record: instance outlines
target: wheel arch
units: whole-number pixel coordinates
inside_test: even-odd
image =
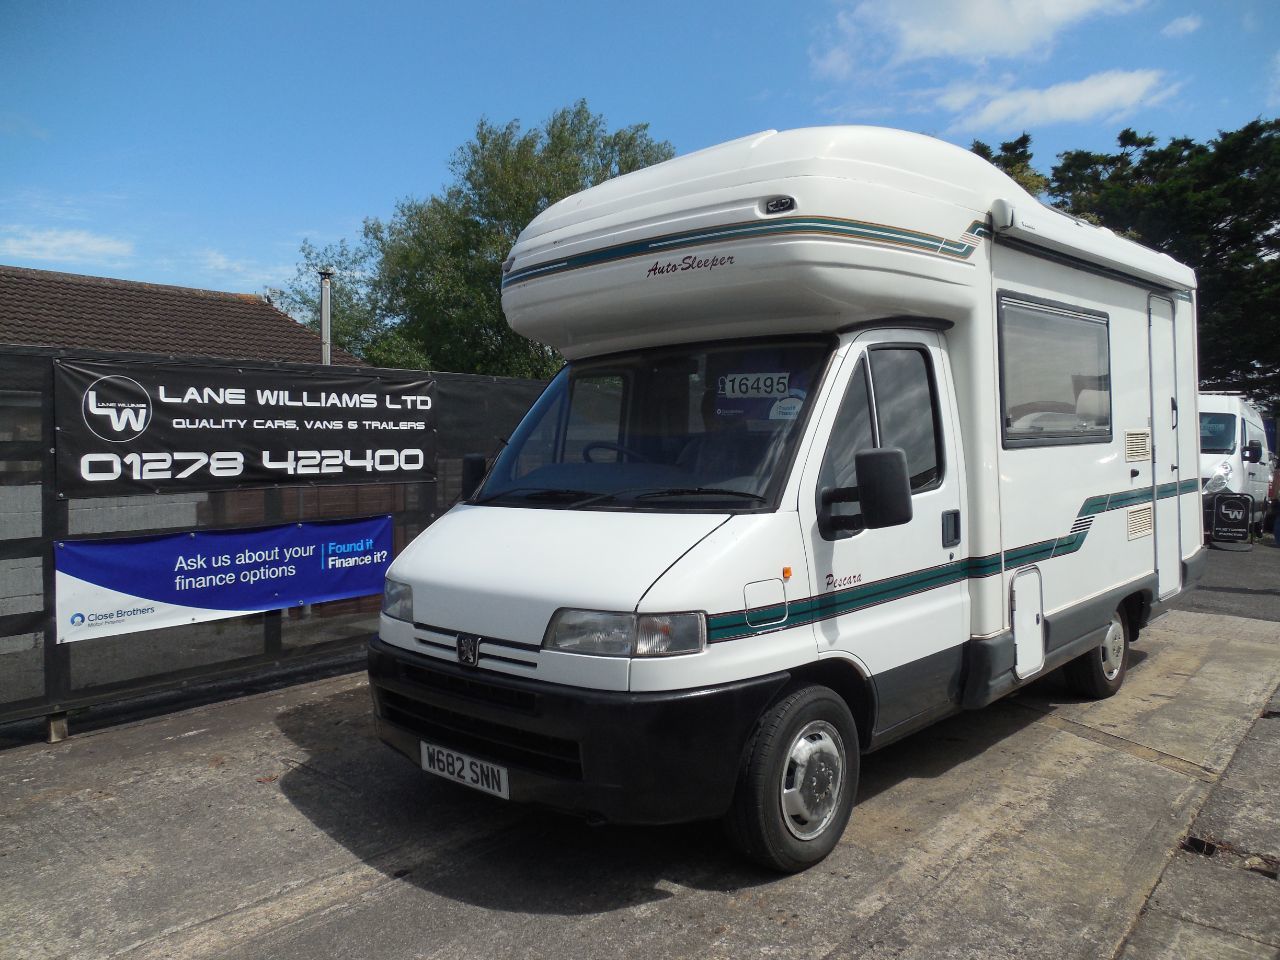
[[[789,690],[812,684],[818,684],[832,689],[846,702],[857,726],[860,750],[865,753],[869,748],[878,708],[875,685],[856,662],[843,656],[828,656],[790,671],[792,679],[788,686]]]

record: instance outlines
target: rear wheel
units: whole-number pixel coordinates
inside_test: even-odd
[[[826,857],[837,843],[849,819],[858,782],[859,750],[856,725],[845,701],[829,688],[813,685],[786,695],[765,712],[744,763],[726,825],[731,841],[747,857],[767,867],[786,872],[799,872]]]
[[[1113,612],[1103,643],[1065,666],[1064,675],[1072,691],[1081,696],[1092,699],[1104,699],[1113,695],[1120,689],[1126,675],[1129,643],[1131,639],[1129,623],[1123,608],[1119,608]]]

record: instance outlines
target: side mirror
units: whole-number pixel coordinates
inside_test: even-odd
[[[464,500],[470,499],[474,495],[484,478],[486,471],[486,458],[481,454],[465,454],[462,459],[461,487],[460,498]]]
[[[1244,462],[1251,463],[1257,463],[1261,462],[1262,456],[1262,448],[1261,441],[1257,440],[1250,440],[1246,444],[1242,452],[1242,458]]]
[[[910,482],[905,451],[896,447],[884,447],[856,453],[855,461],[859,495],[866,527],[872,529],[901,525],[909,522],[913,516]]]

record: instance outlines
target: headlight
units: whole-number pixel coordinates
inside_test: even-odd
[[[545,649],[589,655],[623,657],[654,657],[695,653],[704,649],[706,633],[705,617],[702,613],[646,614],[616,613],[567,609],[556,612],[549,625],[542,644]]]
[[[1230,461],[1223,460],[1215,469],[1214,473],[1209,479],[1205,487],[1205,492],[1210,493],[1215,493],[1222,490],[1227,487],[1231,480],[1232,474],[1232,466]]]
[[[414,621],[413,613],[412,592],[410,585],[389,578],[385,580],[382,607],[382,613],[391,618],[411,623]]]

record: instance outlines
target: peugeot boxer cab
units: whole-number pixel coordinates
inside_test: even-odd
[[[1166,257],[1043,206],[990,164],[957,147],[913,134],[865,126],[762,133],[618,178],[552,205],[523,231],[503,269],[503,307],[514,330],[556,347],[567,360],[473,492],[407,547],[389,569],[379,635],[369,646],[369,671],[381,737],[428,773],[499,798],[579,812],[589,819],[648,824],[720,819],[745,855],[779,870],[797,871],[824,858],[844,832],[857,790],[860,757],[957,710],[979,708],[1064,664],[1073,687],[1091,698],[1115,695],[1125,678],[1129,645],[1167,600],[1194,582],[1203,562],[1195,425],[1174,412],[1195,408],[1194,273]]]
[[[1211,527],[1213,498],[1220,493],[1248,494],[1253,500],[1253,513],[1250,520],[1253,535],[1260,535],[1268,503],[1268,486],[1275,463],[1275,454],[1270,448],[1260,412],[1240,394],[1207,392],[1199,394],[1200,469],[1205,495],[1205,531],[1208,536]]]

